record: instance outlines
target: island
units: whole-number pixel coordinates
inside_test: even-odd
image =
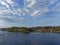
[[[60,26],[45,26],[43,27],[29,27],[31,28],[23,27],[16,27],[6,28],[2,28],[2,31],[13,32],[18,32],[27,33],[34,32],[47,33],[60,33]]]

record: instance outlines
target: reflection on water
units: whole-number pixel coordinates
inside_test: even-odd
[[[0,31],[0,45],[60,45],[60,34],[56,33],[31,33],[29,34],[17,33],[6,32]]]
[[[7,37],[7,33],[0,31],[0,42],[4,41]]]

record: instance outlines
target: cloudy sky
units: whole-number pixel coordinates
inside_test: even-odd
[[[29,27],[42,26],[59,26],[60,24],[60,0],[0,0],[0,28],[9,27],[15,26],[24,27]]]

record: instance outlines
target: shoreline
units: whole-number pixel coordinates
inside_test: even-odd
[[[25,27],[14,27],[8,28],[4,28],[0,29],[3,31],[12,32],[16,32],[29,33],[34,32],[47,33],[60,33],[60,26],[52,27],[53,26],[49,26],[45,27],[33,27],[29,28]]]

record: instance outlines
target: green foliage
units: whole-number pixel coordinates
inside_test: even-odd
[[[45,33],[49,32],[53,32],[60,33],[60,26],[55,27],[49,26],[45,26],[47,27],[34,27],[30,28],[22,27],[18,27],[6,28],[2,29],[2,30],[10,32],[21,32],[25,33],[36,32],[42,32],[40,33],[44,32],[43,33],[47,32]]]

